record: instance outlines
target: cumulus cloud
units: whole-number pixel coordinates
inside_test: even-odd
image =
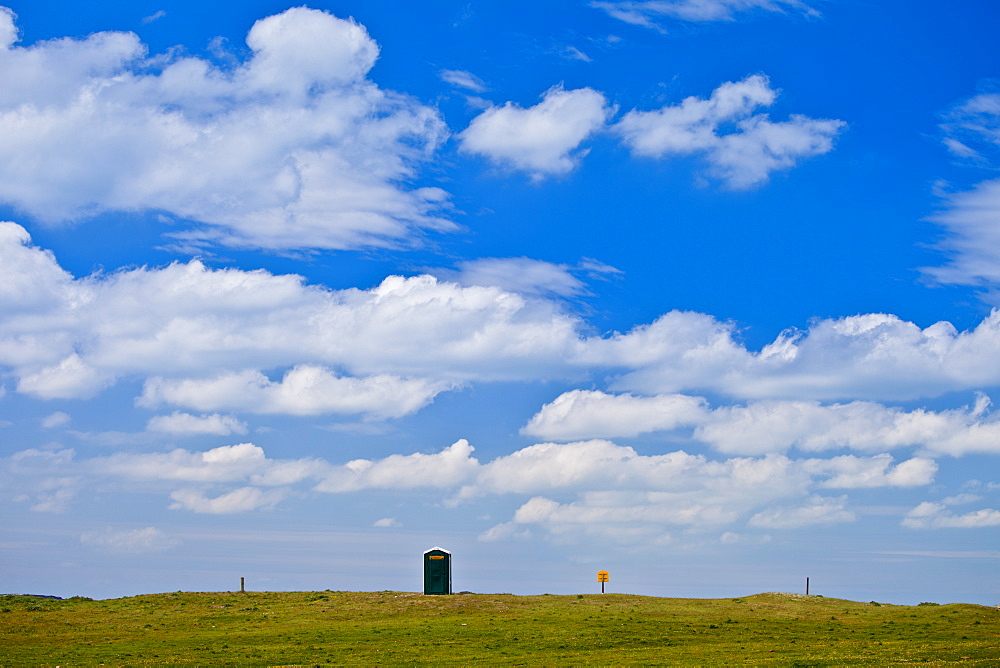
[[[567,357],[578,339],[578,320],[563,313],[557,304],[492,287],[462,286],[428,277],[389,277],[374,289],[333,291],[304,284],[302,277],[232,269],[214,270],[197,261],[160,268],[141,268],[75,279],[63,272],[51,254],[32,246],[25,230],[14,223],[0,223],[0,263],[10,268],[8,284],[0,287],[0,307],[7,315],[0,324],[0,364],[13,369],[18,391],[46,398],[89,398],[128,374],[146,378],[143,403],[152,407],[165,403],[205,412],[235,410],[302,415],[355,413],[378,418],[402,415],[419,409],[440,392],[472,380],[534,378],[545,374],[568,375]]]
[[[186,510],[197,513],[206,514],[231,514],[256,510],[273,508],[283,497],[284,493],[280,490],[264,490],[254,487],[244,487],[213,497],[208,497],[202,490],[194,489],[184,489],[173,492],[170,497],[173,501],[169,508],[176,510]]]
[[[119,476],[130,479],[215,483],[236,482],[249,482],[256,486],[272,486],[287,485],[322,476],[327,466],[323,461],[310,458],[295,460],[272,460],[267,458],[262,448],[251,443],[243,443],[229,446],[222,446],[202,452],[194,452],[178,448],[165,453],[119,453],[106,457],[93,459],[90,466],[95,472]]]
[[[12,10],[6,7],[0,7],[0,48],[8,49],[20,39],[18,30],[15,23],[16,15]]]
[[[583,438],[628,437],[650,432],[680,430],[690,438],[728,454],[759,454],[783,452],[793,449],[814,452],[843,448],[873,452],[914,446],[931,455],[954,455],[1000,452],[994,444],[1000,434],[1000,424],[987,413],[991,401],[984,395],[979,395],[974,405],[958,409],[935,411],[917,409],[909,411],[872,402],[857,401],[844,404],[825,405],[814,401],[768,400],[711,408],[705,398],[676,394],[642,397],[625,394],[616,395],[597,391],[572,390],[544,405],[521,431],[526,434],[560,440]]]
[[[106,489],[116,483],[169,497],[171,509],[210,514],[229,514],[271,509],[291,495],[412,492],[438,496],[445,507],[474,503],[483,497],[510,496],[522,499],[514,515],[483,533],[481,540],[519,539],[534,532],[559,540],[585,533],[639,543],[665,539],[671,526],[699,532],[743,528],[792,528],[849,519],[842,500],[818,499],[818,491],[917,487],[931,484],[938,469],[934,461],[917,457],[897,462],[888,454],[797,459],[781,455],[719,459],[678,451],[648,455],[607,440],[536,444],[480,463],[471,444],[463,438],[440,450],[334,463],[318,458],[272,459],[258,445],[243,443],[200,451],[177,449],[165,452],[116,454],[77,461],[71,451],[56,452],[27,450],[0,461],[0,488],[23,489],[23,502],[57,505],[56,491],[72,497],[97,484]],[[375,526],[399,526],[395,518],[383,518]]]
[[[332,468],[315,488],[320,491],[339,493],[369,489],[404,489],[427,488],[451,489],[468,479],[479,468],[478,460],[471,456],[474,449],[464,438],[437,453],[429,454],[394,455],[376,461],[361,459],[351,461],[344,465]]]
[[[728,187],[739,189],[749,188],[765,183],[773,172],[792,168],[802,159],[828,153],[832,148],[834,139],[846,125],[840,120],[818,120],[795,114],[786,121],[772,122],[766,114],[754,114],[758,108],[772,106],[778,95],[764,75],[753,75],[741,81],[721,84],[707,100],[689,96],[679,104],[652,111],[630,111],[613,127],[634,155],[658,159],[672,155],[701,155],[709,163],[709,175],[722,180]],[[733,124],[734,130],[725,132]]]
[[[908,411],[869,402],[855,402],[825,406],[815,402],[773,401],[755,402],[745,406],[722,407],[714,411],[712,417],[696,429],[695,437],[726,453],[752,453],[782,451],[792,447],[807,451],[820,451],[845,447],[857,450],[874,451],[916,446],[931,454],[959,455],[978,452],[1000,452],[991,442],[1000,432],[1000,424],[984,414],[989,401],[982,396],[975,406],[961,409],[934,411],[919,409]]]
[[[449,384],[418,380],[408,380],[386,375],[357,378],[340,377],[323,368],[312,365],[299,365],[288,371],[280,382],[273,382],[257,370],[226,374],[215,378],[174,380],[154,378],[147,381],[139,405],[156,406],[164,403],[208,410],[219,409],[268,414],[315,415],[332,413],[347,414],[368,414],[381,419],[400,417],[415,412],[429,403],[435,395],[448,388]]]
[[[231,416],[216,414],[198,416],[176,411],[170,415],[156,416],[150,419],[147,424],[147,430],[178,435],[210,434],[217,435],[244,434],[247,430],[246,424]]]
[[[456,270],[439,269],[431,270],[432,274],[441,279],[453,281],[465,286],[497,287],[520,294],[548,297],[573,297],[589,293],[587,286],[578,274],[585,274],[591,278],[601,278],[622,273],[613,267],[587,258],[576,266],[557,264],[525,257],[509,258],[482,258],[458,263]]]
[[[590,88],[566,90],[559,86],[548,90],[537,105],[525,109],[509,101],[501,107],[492,107],[473,119],[468,128],[459,135],[461,150],[486,157],[498,164],[529,172],[535,178],[568,173],[575,168],[584,152],[577,150],[581,143],[603,126],[613,112],[603,94]]]
[[[71,417],[64,412],[58,411],[48,415],[41,420],[41,427],[48,429],[64,426],[71,421]]]
[[[460,490],[458,499],[468,499],[483,494],[512,494],[535,495],[518,509],[511,520],[497,525],[480,536],[481,541],[511,539],[533,527],[562,540],[584,532],[636,543],[665,538],[664,527],[681,526],[702,531],[743,523],[756,528],[795,528],[854,520],[857,516],[844,508],[846,497],[831,499],[817,497],[812,490],[923,486],[931,483],[938,468],[932,460],[916,458],[897,463],[886,453],[872,457],[843,456],[832,459],[791,459],[782,455],[716,460],[679,451],[660,455],[640,455],[631,448],[606,441],[589,441],[567,444],[537,444],[484,464],[473,483]],[[576,496],[574,501],[564,502],[550,497],[555,494]]]
[[[447,197],[441,189],[408,187],[419,165],[447,134],[438,112],[402,95],[381,89],[366,78],[380,51],[363,26],[318,10],[299,7],[256,21],[246,38],[251,57],[231,69],[222,69],[205,60],[189,57],[148,59],[146,48],[133,33],[106,32],[15,47],[16,31],[11,11],[0,12],[0,133],[6,138],[0,150],[0,199],[48,222],[75,220],[111,210],[157,210],[204,225],[175,234],[189,244],[215,243],[268,248],[341,248],[405,243],[416,230],[453,228],[439,213]]]
[[[934,502],[923,502],[909,512],[901,522],[904,527],[915,529],[961,528],[968,529],[984,528],[1000,526],[1000,510],[989,508],[982,509],[962,514],[957,514],[949,510],[949,507],[961,502],[961,499],[947,499],[940,503]]]
[[[932,484],[939,465],[932,459],[921,457],[915,457],[901,462],[893,466],[893,458],[886,453],[870,457],[858,457],[851,455],[840,456],[829,459],[810,459],[803,461],[802,465],[810,474],[818,476],[828,476],[817,486],[825,488],[851,489],[881,487],[915,487]]]
[[[933,461],[917,458],[896,462],[887,453],[868,457],[848,455],[830,459],[794,459],[781,455],[716,459],[679,451],[643,456],[630,447],[603,440],[536,444],[481,464],[468,441],[462,439],[436,452],[389,455],[380,459],[356,459],[339,465],[318,458],[270,459],[259,446],[247,442],[195,452],[179,448],[166,452],[126,453],[75,461],[73,452],[26,450],[0,461],[0,487],[23,490],[23,500],[41,506],[35,510],[57,511],[92,484],[142,483],[142,491],[169,495],[173,509],[216,515],[272,508],[292,493],[314,492],[344,494],[373,490],[412,490],[440,494],[446,506],[461,505],[486,496],[511,495],[527,499],[516,513],[488,536],[495,540],[519,536],[534,526],[553,536],[575,525],[586,524],[599,533],[629,525],[637,536],[663,531],[664,526],[712,527],[738,524],[756,513],[769,513],[767,523],[791,522],[786,505],[823,489],[899,488],[929,485],[937,469]]]
[[[809,526],[831,524],[857,521],[857,515],[853,512],[845,509],[846,497],[830,498],[815,496],[809,499],[805,505],[787,506],[769,509],[754,515],[749,521],[749,525],[759,528],[772,529],[797,529]]]
[[[672,311],[648,325],[638,326],[629,332],[586,341],[584,358],[628,370],[611,382],[612,389],[649,394],[662,394],[695,389],[708,390],[739,398],[776,398],[825,400],[848,399],[902,400],[942,394],[949,391],[977,389],[997,384],[1000,379],[1000,312],[993,312],[973,329],[960,332],[949,322],[939,322],[924,328],[890,314],[870,314],[815,321],[807,331],[787,331],[757,352],[750,351],[738,340],[735,325],[698,313]]]
[[[594,390],[574,390],[562,394],[552,402],[543,406],[521,431],[525,434],[560,440],[572,440],[582,438],[628,437],[654,431],[666,431],[703,422],[707,413],[707,402],[701,398],[676,394],[651,397],[637,397],[630,394],[613,395]]]
[[[33,246],[22,226],[0,222],[0,260],[8,282],[0,288],[0,364],[10,375],[17,391],[43,398],[88,398],[127,377],[143,382],[143,406],[170,405],[195,413],[240,411],[299,415],[356,414],[372,419],[394,418],[421,409],[439,393],[476,382],[605,378],[608,389],[637,396],[618,403],[642,404],[637,397],[708,392],[743,400],[850,401],[898,401],[1000,385],[1000,312],[993,312],[972,330],[960,331],[945,321],[923,328],[886,313],[817,320],[805,331],[786,331],[759,351],[749,350],[739,339],[737,326],[700,313],[674,311],[624,333],[596,334],[556,298],[581,288],[570,279],[582,272],[615,272],[605,265],[570,268],[521,259],[467,264],[454,277],[468,286],[428,276],[391,276],[371,289],[334,290],[308,284],[299,276],[233,269],[212,269],[197,260],[158,268],[141,267],[76,279],[63,271],[52,254]],[[513,287],[486,286],[493,274]],[[519,267],[528,274],[518,287],[512,275]],[[979,435],[984,444],[992,428],[984,423]],[[555,419],[552,405],[537,420]],[[533,434],[544,435],[549,427],[539,422]]]
[[[652,545],[670,542],[671,534],[664,529],[681,527],[687,530],[709,531],[733,524],[761,502],[747,503],[748,499],[725,499],[710,494],[701,496],[648,492],[586,492],[573,502],[563,503],[541,496],[532,498],[518,508],[511,521],[496,526],[480,535],[480,540],[489,541],[515,538],[519,532],[537,527],[559,541],[572,541],[586,535],[595,535],[626,544]],[[746,523],[751,527],[769,529],[795,529],[838,522],[855,521],[856,515],[843,509],[844,499],[826,499],[811,497],[804,505],[772,507],[753,515]]]
[[[809,16],[818,16],[818,12],[800,0],[618,0],[590,2],[590,6],[601,9],[613,17],[628,23],[662,31],[663,29],[659,22],[665,19],[693,22],[730,21],[735,19],[738,14],[753,11],[763,11],[785,13],[791,11]]]

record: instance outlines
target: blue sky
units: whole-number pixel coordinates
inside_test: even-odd
[[[997,8],[991,3],[723,0],[497,2],[317,2],[301,8],[273,2],[34,2],[0,8],[0,292],[0,482],[2,591],[107,597],[176,590],[272,589],[420,589],[420,553],[436,544],[453,551],[455,590],[537,593],[596,592],[596,570],[611,572],[610,591],[707,598],[799,590],[859,600],[996,603],[1000,590],[1000,430],[991,401],[1000,386],[1000,212]]]

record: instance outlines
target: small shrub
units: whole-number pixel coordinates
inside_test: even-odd
[[[876,601],[872,601],[871,600],[870,605],[877,607],[879,607],[882,605],[878,602]]]
[[[922,602],[918,604],[918,608],[920,606],[936,606],[940,605],[940,604],[933,602]]]

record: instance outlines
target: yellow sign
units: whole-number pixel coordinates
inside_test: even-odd
[[[442,560],[446,558],[442,555],[430,555],[428,558],[431,560]]]
[[[608,571],[602,571],[598,571],[597,576],[597,581],[602,583],[609,582],[609,575]]]

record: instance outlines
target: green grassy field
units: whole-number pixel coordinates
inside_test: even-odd
[[[169,593],[96,601],[80,598],[60,600],[0,595],[0,662],[3,666],[156,665],[162,664],[308,666],[335,664],[395,665],[421,663],[531,665],[611,664],[896,665],[919,663],[960,663],[1000,666],[1000,609],[968,604],[900,606],[788,594],[763,594],[734,599],[672,599],[629,595],[515,596],[507,594],[467,594],[435,596],[390,591],[367,593],[326,591],[266,593]]]

